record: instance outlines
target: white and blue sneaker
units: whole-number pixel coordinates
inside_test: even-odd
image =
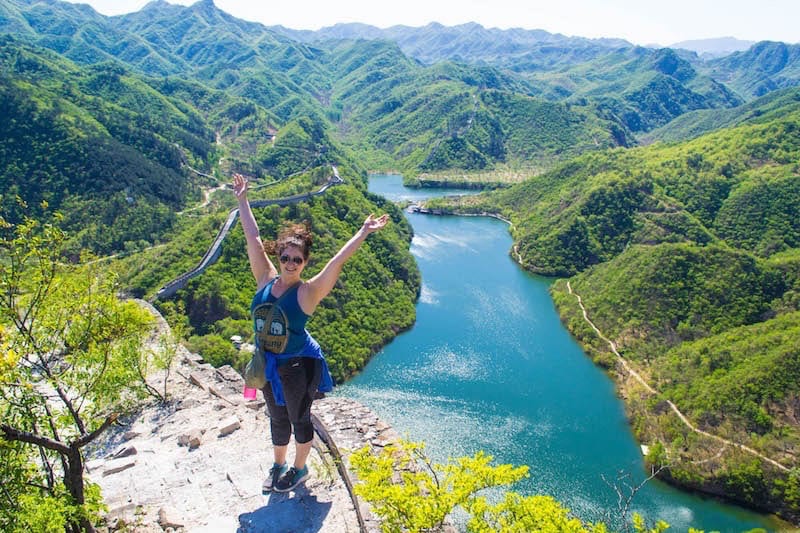
[[[262,485],[262,494],[267,494],[273,490],[281,476],[287,472],[288,468],[286,462],[281,465],[274,463],[271,469],[270,469],[268,477],[264,481]]]

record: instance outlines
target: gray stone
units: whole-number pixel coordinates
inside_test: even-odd
[[[131,445],[122,445],[116,449],[112,454],[112,458],[120,458],[127,457],[132,455],[136,455],[138,452],[135,446]]]
[[[93,460],[87,461],[85,465],[87,472],[92,472],[101,468],[105,464],[106,460],[104,459],[95,459]]]
[[[127,432],[123,434],[123,439],[127,441],[134,439],[142,434],[140,433],[142,432],[132,430]]]
[[[222,381],[229,382],[239,385],[243,384],[243,379],[241,375],[234,369],[229,365],[224,365],[224,366],[217,368],[215,372],[216,376]]]
[[[206,385],[204,382],[203,375],[198,372],[192,372],[189,377],[190,383],[203,389],[204,390],[208,390]]]
[[[227,418],[220,422],[219,437],[226,436],[241,428],[241,424],[238,418],[234,416]]]
[[[107,461],[104,467],[103,472],[103,476],[107,476],[123,471],[136,465],[136,458],[124,458],[122,459],[118,459]]]
[[[195,428],[187,433],[181,434],[178,438],[178,442],[179,446],[188,446],[191,450],[199,447],[202,442],[202,437],[203,431],[199,429]]]
[[[183,361],[192,364],[201,364],[205,362],[204,358],[201,355],[193,353],[186,353],[183,358]]]
[[[169,528],[176,529],[185,527],[185,521],[177,519],[177,512],[173,509],[161,508],[158,512],[158,523],[165,531]]]
[[[264,408],[266,404],[265,400],[261,399],[260,400],[256,399],[258,400],[245,401],[244,404],[247,408],[252,410],[259,411]]]

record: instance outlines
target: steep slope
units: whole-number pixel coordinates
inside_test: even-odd
[[[184,160],[201,167],[212,157],[214,136],[197,112],[180,101],[167,98],[118,66],[108,64],[81,68],[51,53],[3,38],[0,60],[4,70],[0,78],[0,105],[8,125],[0,134],[0,192],[2,196],[4,216],[9,222],[18,222],[25,216],[42,216],[42,202],[46,201],[50,210],[62,210],[66,216],[64,226],[75,230],[76,247],[86,246],[100,253],[122,250],[126,242],[152,241],[161,237],[174,221],[174,212],[198,191],[183,169]],[[24,208],[15,202],[16,195],[28,204]]]
[[[794,45],[778,42],[763,41],[755,44],[746,51],[738,52],[716,60],[709,61],[703,69],[713,78],[731,87],[746,99],[756,98],[778,89],[800,85],[800,45]]]
[[[800,89],[794,88],[787,88],[771,92],[760,98],[733,108],[691,111],[680,116],[663,126],[640,136],[640,142],[647,144],[657,141],[671,142],[690,139],[718,129],[752,123],[760,123],[793,114],[800,108]]]
[[[341,42],[333,48],[329,59],[337,79],[332,94],[333,117],[345,140],[352,143],[370,144],[383,155],[380,159],[400,162],[400,168],[426,171],[456,168],[471,170],[491,168],[496,164],[525,161],[546,162],[571,154],[625,143],[626,139],[618,124],[600,117],[598,111],[590,105],[566,105],[547,102],[527,96],[528,88],[522,80],[491,67],[470,67],[451,63],[423,66],[407,58],[396,45],[383,41],[358,41],[354,43]]]
[[[742,100],[723,85],[700,73],[686,60],[670,49],[653,50],[638,48],[622,51],[563,71],[535,76],[536,81],[549,84],[556,95],[573,99],[584,98],[596,99],[607,112],[616,117],[633,132],[644,132],[665,124],[688,111],[731,107],[741,104]]]

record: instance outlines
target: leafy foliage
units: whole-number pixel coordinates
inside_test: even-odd
[[[113,278],[87,266],[68,271],[58,262],[63,234],[51,224],[42,225],[30,219],[15,227],[0,219],[10,236],[0,240],[0,319],[3,371],[0,380],[0,407],[3,422],[0,426],[0,452],[3,456],[0,476],[14,485],[0,497],[0,523],[19,528],[27,526],[44,530],[91,531],[100,509],[99,491],[84,484],[82,449],[112,424],[121,410],[134,404],[145,392],[137,370],[138,353],[151,326],[150,315],[131,302],[117,300]]]
[[[104,254],[123,250],[127,242],[160,240],[174,222],[174,210],[183,204],[192,189],[181,171],[182,152],[173,146],[176,142],[192,153],[192,158],[202,160],[211,154],[210,131],[192,115],[179,110],[168,100],[125,74],[123,69],[107,65],[83,70],[49,54],[7,42],[0,56],[5,72],[0,78],[0,104],[7,125],[0,136],[0,194],[4,216],[12,223],[20,223],[25,215],[40,217],[42,201],[66,214],[62,225],[74,234],[76,242],[72,247],[76,254],[84,247]],[[24,207],[15,200],[17,196],[25,201]]]
[[[424,444],[402,441],[397,444],[385,447],[377,455],[366,446],[350,455],[350,462],[360,481],[355,488],[356,493],[372,505],[372,510],[382,518],[381,529],[387,532],[418,532],[439,530],[455,509],[460,508],[468,514],[466,530],[473,533],[547,531],[577,533],[605,533],[609,530],[605,523],[584,524],[553,498],[544,495],[522,496],[514,492],[507,492],[500,498],[489,497],[486,490],[512,484],[528,475],[528,468],[492,464],[493,458],[479,451],[474,456],[451,459],[447,464],[434,464],[424,455]],[[648,527],[643,517],[634,513],[631,523],[624,524],[624,530],[640,533],[659,533],[669,528],[668,524],[660,521],[652,528]]]

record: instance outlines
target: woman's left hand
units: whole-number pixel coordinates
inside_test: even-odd
[[[389,220],[389,214],[384,214],[376,218],[374,214],[370,214],[364,222],[362,226],[362,230],[369,234],[379,230],[386,226]]]

